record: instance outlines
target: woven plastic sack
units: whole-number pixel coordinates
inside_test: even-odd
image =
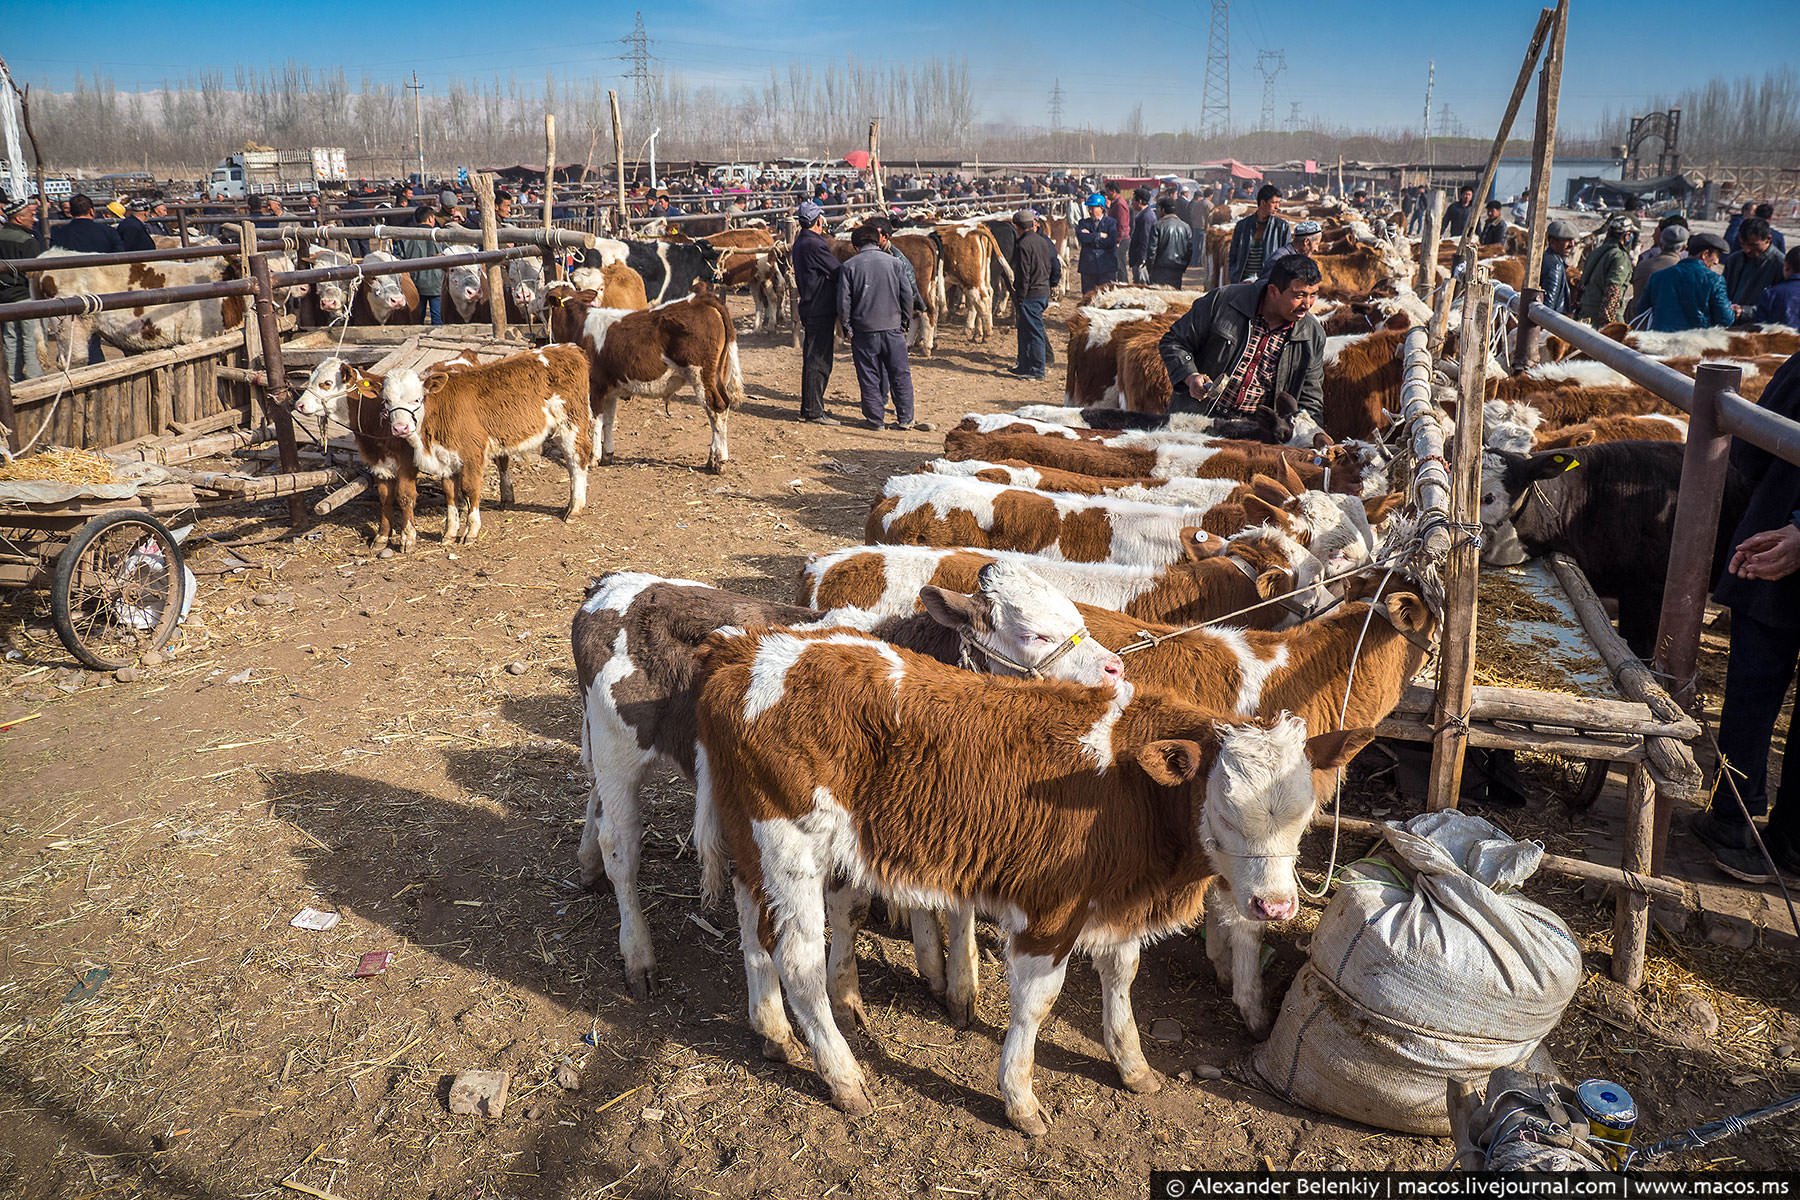
[[[1309,957],[1286,995],[1270,1038],[1252,1054],[1250,1068],[1268,1089],[1301,1105],[1390,1129],[1433,1136],[1447,1134],[1446,1079],[1486,1076],[1491,1070],[1522,1064],[1560,1019],[1581,978],[1580,953],[1567,926],[1554,913],[1512,891],[1536,870],[1543,851],[1533,844],[1516,841],[1485,821],[1448,809],[1387,826],[1387,847],[1347,869],[1313,937]]]

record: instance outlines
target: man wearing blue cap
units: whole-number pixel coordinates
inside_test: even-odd
[[[1077,266],[1083,295],[1089,293],[1099,286],[1116,278],[1119,231],[1116,221],[1106,215],[1106,199],[1101,193],[1092,193],[1085,200],[1085,217],[1077,224],[1076,237],[1080,248]]]
[[[840,423],[824,413],[824,397],[833,365],[835,327],[837,315],[837,278],[841,265],[826,234],[823,208],[811,199],[799,204],[799,222],[802,228],[791,250],[797,294],[796,317],[803,329],[803,347],[800,420],[818,425],[835,425]]]

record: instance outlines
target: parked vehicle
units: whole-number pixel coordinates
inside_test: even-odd
[[[248,150],[227,156],[214,167],[206,186],[207,199],[241,199],[253,194],[313,193],[324,183],[340,183],[346,180],[345,150],[341,147],[311,147],[279,150]]]

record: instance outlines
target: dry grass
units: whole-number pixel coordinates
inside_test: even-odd
[[[50,448],[0,466],[0,481],[50,481],[74,484],[108,484],[118,482],[112,464],[102,456],[82,449]]]

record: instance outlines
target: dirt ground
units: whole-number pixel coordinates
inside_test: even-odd
[[[574,857],[585,796],[567,626],[589,576],[620,567],[695,578],[787,599],[805,554],[859,540],[867,504],[886,478],[936,454],[945,427],[965,411],[1060,399],[1061,381],[1027,384],[995,373],[1011,361],[1011,329],[983,348],[949,330],[915,373],[926,434],[797,425],[798,354],[779,339],[744,337],[748,405],[731,422],[733,461],[720,477],[701,474],[706,425],[694,404],[630,407],[621,419],[620,464],[595,474],[589,512],[564,527],[565,474],[541,461],[522,471],[517,509],[490,508],[478,547],[441,546],[442,499],[430,492],[418,552],[382,561],[365,550],[372,508],[358,503],[290,538],[237,548],[250,569],[230,574],[225,550],[197,547],[200,593],[174,659],[130,683],[70,670],[37,596],[11,595],[0,609],[0,725],[39,714],[0,735],[0,1194],[23,1197],[524,1197],[1133,1196],[1152,1167],[1435,1168],[1450,1147],[1298,1109],[1217,1074],[1253,1044],[1193,938],[1178,938],[1147,951],[1134,998],[1151,1063],[1170,1078],[1157,1096],[1126,1095],[1100,1045],[1094,973],[1078,964],[1041,1040],[1036,1087],[1054,1122],[1046,1139],[1029,1141],[1006,1125],[994,1084],[1006,999],[990,929],[977,1028],[955,1032],[917,980],[907,943],[882,926],[864,937],[860,958],[872,1030],[852,1039],[870,1075],[879,1111],[854,1122],[830,1108],[810,1071],[766,1063],[743,1018],[744,985],[731,912],[701,909],[686,837],[691,791],[668,776],[653,786],[644,881],[660,957],[659,993],[641,1005],[624,993],[612,896],[576,886]],[[1616,1078],[1636,1094],[1651,1138],[1795,1092],[1800,978],[1791,946],[1732,951],[1689,934],[1655,937],[1650,988],[1634,1001],[1607,983],[1611,904],[1551,875],[1528,890],[1566,916],[1582,944],[1589,975],[1550,1048],[1569,1075]],[[1418,811],[1422,802],[1379,752],[1360,760],[1347,811],[1376,818]],[[1687,1165],[1792,1165],[1794,1127],[1774,1124],[1680,1161]],[[511,1071],[511,1094],[498,1120],[449,1114],[448,1077],[471,1068]],[[1586,815],[1543,796],[1528,811],[1490,813],[1502,824],[1578,854]],[[1279,996],[1300,963],[1316,907],[1275,937],[1270,994]],[[201,525],[225,538],[263,530],[268,507]],[[853,417],[854,377],[840,359],[829,410]],[[307,906],[343,915],[324,933],[288,925]],[[363,954],[393,952],[384,974],[352,977]],[[1322,870],[1327,846],[1316,841],[1305,865]]]

